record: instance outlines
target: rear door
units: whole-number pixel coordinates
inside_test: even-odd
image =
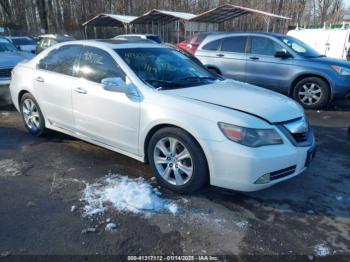
[[[293,69],[294,59],[292,58],[288,58],[286,59],[275,57],[275,53],[278,51],[286,51],[285,47],[275,40],[268,37],[260,36],[252,36],[250,39],[250,53],[248,54],[246,70],[246,82],[263,87],[264,87],[283,93],[288,93],[288,87],[289,87],[294,68]]]
[[[73,77],[75,68],[75,64],[78,60],[81,49],[81,45],[66,45],[53,50],[46,56],[39,61],[32,80],[35,91],[35,95],[45,115],[47,121],[54,125],[70,130],[74,129],[74,121],[72,111],[72,107],[71,90],[72,86],[77,79]]]

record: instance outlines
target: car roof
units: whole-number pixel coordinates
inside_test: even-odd
[[[93,39],[91,40],[79,40],[66,42],[62,45],[73,44],[88,45],[92,46],[101,47],[107,47],[112,49],[127,48],[138,48],[142,47],[147,48],[158,47],[156,48],[162,47],[166,48],[166,47],[155,43],[152,41],[145,39],[135,39],[131,40],[125,39]]]
[[[37,37],[41,39],[44,38],[51,38],[59,40],[64,39],[74,39],[74,37],[69,35],[63,34],[64,35],[60,34],[43,34],[45,35],[40,35]]]
[[[23,38],[30,39],[34,39],[32,37],[28,36],[10,36],[7,38],[12,39],[19,39]]]
[[[251,31],[253,32],[220,32],[204,33],[201,34],[207,34],[207,36],[220,36],[227,35],[231,36],[238,35],[248,35],[246,36],[253,35],[269,36],[276,37],[280,37],[285,36],[287,35],[277,33],[265,32],[257,32]]]

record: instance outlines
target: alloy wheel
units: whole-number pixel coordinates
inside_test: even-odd
[[[317,104],[320,100],[322,96],[322,90],[320,86],[318,84],[314,83],[306,83],[301,86],[299,91],[298,94],[300,101],[306,105],[312,105]]]
[[[164,180],[173,185],[180,186],[184,185],[191,179],[193,172],[193,163],[191,155],[189,151],[184,144],[177,139],[172,137],[166,137],[161,139],[157,142],[153,153],[155,166],[158,172]]]
[[[24,119],[26,124],[29,129],[34,130],[38,130],[40,127],[40,115],[37,107],[35,103],[30,99],[28,98],[23,101],[23,103],[22,110]]]

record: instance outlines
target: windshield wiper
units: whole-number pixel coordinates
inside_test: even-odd
[[[169,89],[177,87],[179,87],[179,84],[169,81],[164,80],[152,79],[143,80],[156,88],[160,90],[165,89]]]
[[[188,76],[190,77],[181,78],[179,81],[179,82],[184,81],[195,81],[210,80],[217,80],[217,78],[213,77],[206,77],[192,76]]]

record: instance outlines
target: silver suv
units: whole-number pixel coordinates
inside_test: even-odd
[[[219,34],[210,34],[201,42],[196,51],[195,55],[203,64],[216,73],[226,77],[264,87],[284,94],[292,97],[306,108],[318,109],[326,106],[332,100],[339,99],[350,98],[350,62],[326,57],[302,42],[290,36],[280,34],[266,33],[221,33]]]

